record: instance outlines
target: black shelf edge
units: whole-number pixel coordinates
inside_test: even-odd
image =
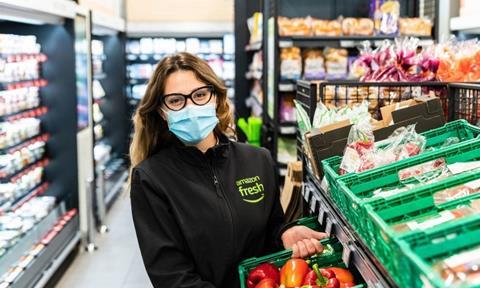
[[[344,248],[351,252],[345,256],[349,261],[346,266],[354,265],[367,283],[369,287],[399,287],[384,268],[352,227],[338,209],[329,196],[321,187],[320,180],[314,176],[311,171],[307,168],[305,185],[310,188],[303,190],[305,200],[309,205],[311,212],[316,213],[318,210],[318,220],[326,232],[336,236]]]
[[[423,41],[433,41],[433,38],[430,36],[401,36],[378,35],[374,36],[283,36],[279,37],[279,48],[286,48],[295,46],[300,47],[314,47],[331,46],[346,47],[344,48],[352,47],[356,47],[357,44],[366,41],[370,41],[375,42],[387,40],[393,40],[400,37],[415,37],[421,39],[420,45],[426,45],[427,43]],[[348,41],[354,43],[345,43]]]
[[[77,213],[52,240],[36,257],[34,261],[20,274],[10,286],[14,288],[27,287],[43,287],[53,275],[77,244],[80,240],[79,225],[79,217]],[[44,285],[40,285],[41,282]]]

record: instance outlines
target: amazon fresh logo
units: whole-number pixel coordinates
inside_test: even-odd
[[[257,203],[263,200],[264,196],[264,185],[260,183],[260,179],[259,175],[254,177],[240,179],[236,181],[236,185],[243,200],[244,201],[250,203]]]

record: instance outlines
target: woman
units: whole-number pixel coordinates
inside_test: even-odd
[[[130,150],[132,168],[131,191],[132,212],[139,245],[148,274],[155,287],[239,287],[237,267],[241,260],[254,256],[260,256],[281,248],[280,238],[284,247],[293,249],[294,256],[302,257],[319,252],[323,249],[318,240],[327,236],[303,226],[283,225],[283,214],[279,201],[277,178],[269,151],[234,142],[227,138],[232,126],[232,114],[226,95],[226,89],[206,62],[188,53],[181,53],[163,59],[157,67],[134,117],[135,134]]]

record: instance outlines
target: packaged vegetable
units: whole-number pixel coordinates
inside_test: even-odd
[[[470,287],[480,285],[480,247],[474,247],[453,255],[444,259],[440,260],[433,264],[432,268],[437,271],[445,282],[445,287]]]
[[[472,200],[468,206],[463,206],[450,210],[446,210],[438,212],[425,216],[414,219],[407,222],[397,224],[392,226],[395,231],[399,233],[404,233],[415,230],[424,230],[446,223],[450,222],[470,216],[476,214],[480,213],[480,200]]]
[[[371,124],[367,122],[363,122],[353,126],[350,132],[339,172],[340,174],[351,173],[358,173],[378,167],[382,166],[414,156],[420,153],[425,149],[426,143],[425,137],[415,132],[415,125],[411,125],[407,127],[401,127],[395,130],[389,138],[387,146],[377,147],[374,144],[374,138]]]
[[[331,107],[333,108],[328,108],[321,102],[318,103],[316,108],[312,125],[313,128],[319,128],[338,122],[345,120],[349,120],[352,124],[356,124],[362,121],[367,121],[371,118],[370,114],[368,110],[368,104],[367,100],[357,104],[353,104],[352,107],[348,106],[345,106],[341,108]]]
[[[303,107],[301,103],[296,100],[294,100],[296,116],[297,123],[301,134],[302,138],[303,139],[306,132],[310,131],[312,128],[308,114]]]
[[[435,205],[437,205],[452,201],[458,199],[480,192],[480,180],[475,180],[464,184],[438,192],[434,194],[434,201]]]

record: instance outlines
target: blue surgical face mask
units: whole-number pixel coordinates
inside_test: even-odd
[[[191,104],[179,111],[167,111],[169,130],[179,138],[183,142],[187,144],[197,144],[207,137],[214,129],[219,121],[216,115],[215,104],[209,104],[201,106]]]

